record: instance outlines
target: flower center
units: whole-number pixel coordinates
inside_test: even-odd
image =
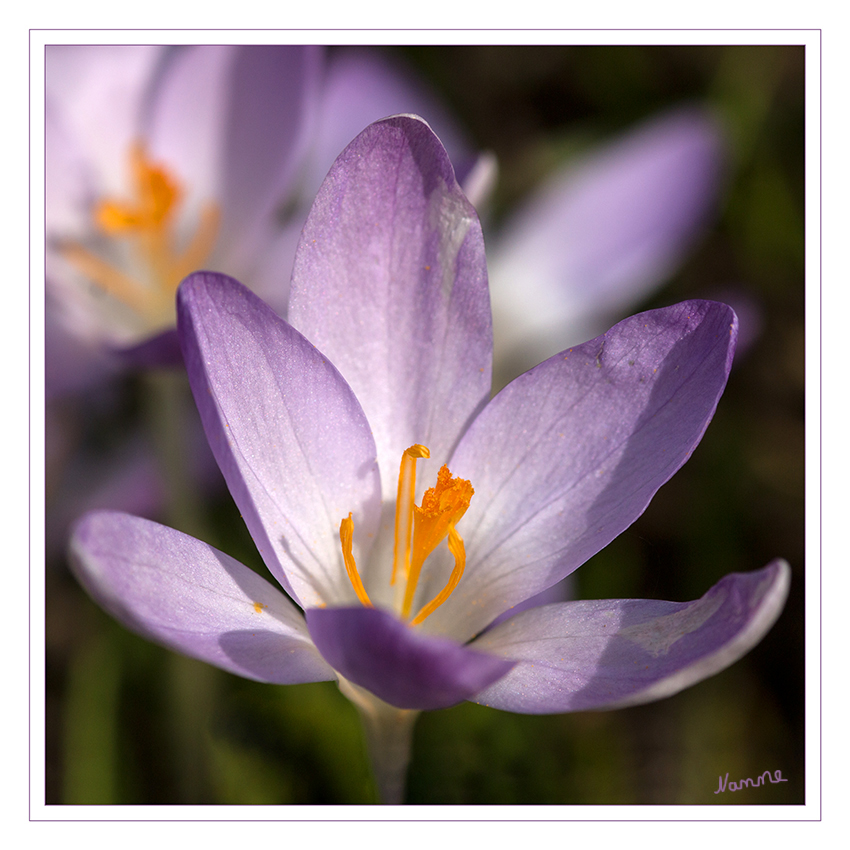
[[[474,491],[469,481],[454,477],[445,464],[439,471],[436,485],[425,492],[420,506],[415,505],[416,460],[430,457],[429,450],[424,446],[416,444],[405,450],[401,460],[396,507],[394,555],[390,584],[395,587],[396,607],[405,619],[410,618],[415,593],[423,565],[428,557],[447,536],[448,548],[454,559],[454,566],[446,586],[410,620],[410,626],[419,624],[447,599],[460,581],[465,567],[465,550],[463,542],[455,527],[468,508]],[[340,524],[340,539],[346,569],[359,600],[366,606],[373,607],[358,572],[352,552],[353,522],[350,514]]]
[[[125,244],[132,254],[133,274],[127,272],[76,242],[68,242],[62,246],[62,254],[99,288],[137,313],[147,327],[166,325],[173,320],[175,292],[180,281],[191,272],[201,268],[212,250],[217,236],[220,214],[217,204],[207,203],[201,210],[198,225],[185,247],[178,249],[174,231],[178,211],[183,199],[183,190],[177,179],[161,164],[150,161],[142,143],[135,143],[130,152],[133,191],[130,199],[105,199],[96,206],[93,215],[95,226],[101,235]]]

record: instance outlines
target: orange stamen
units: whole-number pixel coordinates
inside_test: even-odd
[[[148,160],[143,145],[136,143],[131,150],[131,161],[136,193],[131,202],[104,200],[95,211],[95,219],[104,232],[110,235],[158,229],[164,226],[182,199],[182,188],[163,167]]]
[[[395,535],[393,564],[390,583],[394,585],[399,572],[407,580],[410,568],[410,550],[416,478],[416,460],[420,458],[430,458],[430,453],[426,446],[415,444],[404,451],[400,465],[395,518]]]
[[[437,608],[445,602],[454,590],[462,577],[465,566],[465,547],[462,539],[452,524],[448,532],[448,547],[455,560],[455,564],[447,584],[439,594],[420,610],[418,614],[411,620],[410,625],[417,625],[430,615]]]
[[[353,530],[352,514],[350,512],[348,517],[342,519],[340,527],[340,538],[346,570],[358,598],[365,607],[374,607],[365,590],[358,572],[352,552]]]
[[[402,610],[402,616],[407,617],[410,613],[422,566],[427,558],[449,533],[449,529],[459,521],[467,510],[474,491],[469,481],[452,476],[446,465],[439,470],[437,483],[434,487],[427,490],[423,496],[421,507],[413,506],[414,520],[412,555]]]
[[[100,231],[108,237],[131,240],[142,273],[136,278],[77,243],[71,242],[61,247],[65,258],[102,290],[131,308],[151,326],[166,324],[173,319],[174,297],[179,282],[190,273],[202,267],[214,248],[220,223],[220,211],[215,203],[207,203],[201,211],[199,224],[183,251],[175,250],[173,230],[175,215],[183,199],[183,188],[165,167],[148,159],[143,145],[135,144],[130,153],[134,192],[129,200],[105,199],[94,210],[95,223]]]
[[[415,505],[416,460],[430,457],[429,449],[416,443],[403,452],[400,468],[396,507],[393,563],[390,584],[394,584],[399,576],[403,576],[403,586],[398,588],[395,605],[403,618],[409,618],[420,575],[425,561],[441,542],[448,536],[448,547],[455,563],[447,584],[411,621],[409,625],[418,625],[447,600],[461,579],[465,566],[465,549],[463,541],[455,527],[468,508],[474,491],[469,481],[454,477],[445,464],[439,471],[436,484],[425,492],[420,506]],[[346,570],[358,598],[366,606],[373,607],[360,578],[352,553],[353,522],[350,515],[340,523],[340,537]]]

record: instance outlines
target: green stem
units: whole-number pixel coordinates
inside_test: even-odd
[[[197,416],[185,372],[173,368],[148,371],[143,377],[147,420],[166,490],[166,523],[201,540],[209,540],[201,488],[191,464],[193,437],[201,438],[199,429],[192,430],[190,418]],[[208,760],[207,731],[220,680],[214,668],[177,654],[170,654],[166,662],[169,678],[167,693],[171,703],[171,733],[175,762],[179,767],[177,778],[179,797],[188,804],[204,803],[206,795]]]
[[[180,530],[204,540],[203,508],[194,474],[190,468],[191,437],[186,427],[189,417],[196,416],[185,373],[177,370],[162,369],[149,371],[144,377],[147,423],[153,438],[155,449],[165,484],[168,523]]]
[[[411,753],[413,728],[419,711],[400,709],[383,702],[370,693],[348,681],[341,678],[339,685],[341,692],[358,708],[365,731],[367,747],[375,779],[380,802],[389,805],[399,805],[404,803],[407,771]]]

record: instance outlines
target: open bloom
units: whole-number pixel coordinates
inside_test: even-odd
[[[93,596],[123,623],[154,640],[243,676],[277,684],[335,679],[358,702],[414,710],[444,708],[465,699],[517,712],[557,712],[618,707],[667,696],[731,664],[764,636],[784,605],[790,570],[779,560],[754,573],[728,575],[697,601],[613,600],[561,603],[526,610],[488,629],[498,616],[565,577],[632,523],[698,444],[725,385],[735,345],[736,319],[730,307],[714,302],[689,302],[631,317],[596,339],[562,352],[527,372],[490,400],[491,326],[482,235],[475,212],[457,185],[447,153],[426,123],[413,116],[397,116],[368,126],[337,159],[316,199],[296,255],[288,323],[233,278],[201,271],[179,287],[178,326],[189,377],[209,442],[264,562],[286,594],[232,558],[176,530],[118,512],[90,512],[77,526],[70,545],[75,572]]]

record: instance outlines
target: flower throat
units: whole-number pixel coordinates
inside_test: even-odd
[[[448,599],[462,577],[465,565],[464,542],[454,527],[468,509],[474,491],[469,481],[452,476],[447,466],[443,465],[439,471],[436,485],[425,492],[420,506],[415,505],[416,460],[430,457],[429,449],[416,443],[404,451],[400,467],[396,507],[394,555],[390,584],[395,587],[395,607],[406,620],[410,618],[415,593],[424,562],[442,541],[448,536],[448,547],[455,563],[446,586],[410,620],[410,625],[418,625]],[[359,600],[367,607],[374,607],[363,585],[352,552],[353,522],[350,514],[340,522],[340,537],[343,556],[347,572]]]

